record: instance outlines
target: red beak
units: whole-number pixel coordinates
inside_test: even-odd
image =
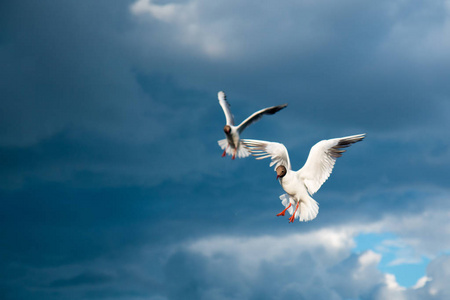
[[[281,175],[277,175],[276,179],[278,180],[280,176]]]

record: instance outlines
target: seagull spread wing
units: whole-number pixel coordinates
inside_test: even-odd
[[[251,124],[259,120],[264,115],[270,115],[274,114],[287,106],[287,104],[283,104],[283,105],[274,106],[262,109],[254,113],[246,119],[237,127],[237,131],[240,133]]]
[[[282,164],[288,171],[291,168],[290,163],[288,152],[286,148],[283,144],[279,143],[248,139],[242,139],[241,141],[247,148],[256,159],[262,159],[270,157],[272,161],[271,160],[270,166],[275,165],[275,169]]]
[[[322,185],[329,177],[333,169],[336,159],[342,156],[342,153],[346,151],[342,149],[348,147],[352,144],[360,141],[365,138],[365,134],[357,135],[320,141],[311,148],[309,155],[305,164],[298,172],[299,177],[303,180],[308,190],[311,195],[317,192]]]
[[[224,112],[226,119],[226,124],[229,125],[234,125],[234,117],[231,112],[230,109],[230,104],[227,102],[225,93],[222,91],[221,90],[218,94],[219,103],[221,106]]]

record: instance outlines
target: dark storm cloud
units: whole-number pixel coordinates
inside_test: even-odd
[[[107,2],[100,2],[79,5],[69,1],[62,3],[42,2],[38,5],[31,1],[6,5],[5,29],[2,33],[1,60],[5,67],[0,71],[3,105],[1,123],[1,144],[8,146],[20,146],[33,144],[44,138],[48,138],[64,130],[81,129],[98,132],[102,135],[112,136],[116,139],[151,140],[164,133],[164,126],[160,126],[159,119],[169,121],[170,104],[152,101],[152,96],[142,89],[139,79],[139,72],[135,67],[134,40],[129,35],[130,25],[127,0],[111,5]],[[184,96],[175,93],[177,97],[172,97],[172,101]],[[170,121],[166,126],[169,130],[171,126]]]
[[[444,1],[431,4],[418,1],[382,2],[335,1],[268,3],[233,1],[211,3],[199,0],[151,3],[155,5],[176,4],[153,14],[133,12],[133,1],[83,3],[42,1],[2,2],[0,12],[0,90],[2,101],[0,120],[0,211],[1,295],[6,299],[84,299],[88,298],[221,299],[268,299],[293,297],[338,299],[356,297],[371,299],[391,293],[376,266],[377,255],[350,254],[348,247],[332,265],[326,265],[318,258],[329,259],[334,255],[323,246],[287,257],[294,260],[283,269],[279,265],[283,260],[262,260],[253,266],[254,276],[244,276],[239,266],[240,256],[216,249],[213,257],[185,246],[208,236],[235,235],[237,245],[246,243],[238,238],[248,236],[307,233],[322,228],[368,223],[377,228],[394,228],[421,251],[434,256],[446,241],[428,233],[438,224],[427,220],[444,223],[449,146],[447,142],[448,76],[447,44],[431,42],[445,39],[447,31]],[[286,227],[288,221],[273,216],[282,209],[278,196],[283,193],[267,161],[222,159],[216,141],[222,138],[225,119],[217,100],[217,91],[226,90],[237,122],[259,108],[289,102],[287,109],[248,128],[243,137],[285,142],[296,170],[302,166],[312,145],[322,139],[367,132],[367,140],[348,149],[315,199],[321,204],[319,217],[313,222]],[[416,293],[446,292],[437,280]],[[287,282],[290,274],[298,274],[307,280]],[[431,264],[429,275],[440,274],[436,264]],[[260,250],[242,255],[250,262]],[[370,260],[362,269],[361,256]],[[344,281],[358,273],[361,279]]]
[[[50,287],[62,288],[67,287],[73,286],[88,285],[94,285],[106,283],[110,281],[111,281],[111,277],[107,275],[103,274],[91,273],[83,273],[74,277],[66,279],[62,279],[56,280],[50,283]]]
[[[210,60],[200,57],[191,62],[187,58],[202,50],[200,46],[183,55],[186,45],[171,48],[175,57],[163,49],[153,49],[144,55],[142,49],[156,45],[152,34],[167,32],[167,39],[173,38],[181,25],[152,20],[146,38],[139,44],[135,36],[142,33],[121,9],[129,7],[121,2],[118,8],[103,6],[74,6],[71,10],[51,6],[55,13],[47,13],[45,4],[33,9],[24,5],[19,9],[14,9],[7,22],[10,32],[4,49],[15,58],[9,65],[13,66],[15,61],[22,61],[24,57],[15,57],[24,51],[36,66],[29,70],[33,77],[22,82],[20,90],[17,80],[10,79],[12,84],[5,95],[12,95],[6,103],[15,107],[7,110],[4,142],[23,143],[50,136],[69,127],[80,127],[112,136],[117,140],[131,137],[153,141],[168,131],[175,136],[183,124],[203,121],[204,125],[217,120],[208,118],[201,106],[205,101],[218,118],[222,118],[215,100],[215,92],[223,87],[216,80],[226,74],[239,73],[246,78],[247,92],[237,86],[238,82],[222,82],[234,90],[230,98],[237,116],[246,117],[240,110],[250,112],[262,106],[281,102],[289,102],[290,111],[283,112],[282,122],[272,122],[273,128],[259,123],[267,134],[257,136],[271,138],[273,129],[281,139],[293,139],[292,128],[299,128],[298,135],[307,135],[312,128],[329,133],[323,137],[331,137],[341,132],[366,131],[388,131],[419,123],[430,125],[428,120],[436,108],[434,98],[427,91],[445,94],[444,86],[430,79],[422,83],[419,69],[415,72],[405,72],[404,66],[407,62],[392,63],[388,53],[381,57],[378,50],[388,39],[393,26],[385,2],[362,8],[351,1],[341,7],[317,5],[308,8],[315,12],[315,28],[322,28],[324,35],[320,50],[295,55],[296,51],[303,50],[313,37],[289,34],[294,28],[292,24],[279,34],[280,43],[267,50],[265,39],[246,40],[253,49],[241,48],[235,54],[240,63],[224,65],[216,56]],[[178,81],[186,84],[188,78],[210,79],[211,90],[186,98],[184,89],[175,90]],[[156,144],[165,146],[174,158],[170,149],[176,145],[189,145],[183,152],[195,153],[194,146],[189,144],[191,130],[176,143],[165,140]],[[219,28],[225,25],[220,22],[215,23],[205,15],[207,7],[198,9],[199,24],[213,24]],[[25,11],[26,18],[34,21],[20,26],[15,15]],[[275,10],[271,17],[275,20],[280,13],[288,11],[292,3]],[[243,29],[249,36],[258,30],[244,22]],[[158,74],[171,73],[175,78],[170,83]],[[298,21],[303,23],[301,5],[293,5],[299,12]],[[90,11],[103,11],[94,26],[94,14]],[[242,47],[242,39],[239,35],[230,40]],[[31,39],[23,38],[34,23]],[[281,55],[280,49],[289,49],[289,55]],[[7,51],[8,47],[19,47],[21,51]],[[24,77],[27,73],[19,70],[15,76]],[[239,14],[232,18],[237,22],[243,22]],[[50,30],[51,24],[62,24],[55,30]],[[287,127],[282,124],[292,124],[286,132],[278,131]],[[254,62],[246,58],[264,56]],[[131,46],[136,48],[137,56],[133,57]],[[294,16],[289,14],[283,19],[292,20]],[[249,136],[259,131],[250,128]],[[218,32],[219,36],[236,32]],[[37,76],[34,70],[46,70]],[[268,25],[255,15],[257,22]],[[331,123],[336,130],[329,132]],[[214,138],[209,132],[200,132]],[[226,14],[219,19],[225,22]],[[196,84],[197,89],[207,89]],[[243,11],[251,8],[244,5]],[[307,23],[299,29],[305,30]],[[266,30],[271,37],[273,31]],[[238,105],[244,101],[250,104]],[[208,38],[207,34],[198,38]]]
[[[416,58],[402,45],[391,40],[399,23],[411,29],[415,24],[409,20],[416,10],[406,13],[402,10],[404,4],[395,4],[385,1],[370,4],[351,1],[337,4],[329,1],[311,4],[295,2],[282,5],[271,3],[261,6],[227,3],[226,7],[219,6],[214,8],[198,0],[175,6],[172,18],[166,18],[158,22],[162,28],[171,30],[167,36],[184,51],[211,55],[209,60],[198,58],[191,64],[187,61],[181,61],[183,56],[177,56],[175,65],[166,59],[170,72],[176,72],[181,80],[201,88],[206,77],[211,87],[232,87],[239,97],[251,101],[266,102],[281,98],[290,103],[290,116],[285,120],[298,125],[298,119],[304,119],[312,126],[316,126],[323,130],[329,126],[352,127],[385,132],[425,122],[436,113],[438,98],[449,91],[442,80],[448,72],[448,68],[441,68],[436,72],[434,65],[425,58]],[[184,32],[187,25],[198,26],[202,28],[187,44],[176,37]],[[233,7],[252,16],[252,22],[239,14],[229,15],[217,12],[217,18],[210,18],[211,12],[227,11]],[[217,54],[208,52],[207,45],[219,43],[221,51]],[[151,26],[157,26],[159,13],[155,11],[149,17]],[[405,30],[402,37],[412,39],[413,30]],[[264,8],[272,8],[270,14],[254,13]],[[234,74],[238,74],[246,79],[244,87]],[[429,13],[441,15],[440,11],[432,7]],[[424,29],[423,39],[429,33]],[[178,13],[184,16],[177,20]],[[197,71],[187,73],[185,69]],[[211,79],[208,74],[216,74]],[[141,67],[147,66],[144,60]]]
[[[10,4],[6,5],[1,59],[6,65],[0,72],[2,84],[1,152],[3,185],[9,187],[20,187],[24,182],[36,180],[77,182],[96,179],[104,178],[102,185],[129,184],[156,184],[169,177],[179,177],[186,173],[195,174],[203,167],[200,162],[196,168],[182,163],[186,160],[203,162],[206,148],[200,136],[193,133],[204,128],[200,121],[207,111],[200,103],[207,97],[205,93],[179,87],[173,77],[164,74],[158,75],[163,70],[139,71],[134,56],[135,37],[130,32],[128,2],[122,2],[111,5],[106,2],[84,5],[43,2],[39,4],[22,2],[16,5]],[[216,105],[215,100],[205,107]],[[211,118],[203,119],[210,122]]]
[[[123,54],[126,45],[110,35],[120,32],[125,20],[119,8],[123,3],[114,9],[108,9],[106,2],[93,4],[77,5],[69,1],[57,3],[45,1],[38,4],[32,1],[24,1],[16,4],[8,3],[3,37],[1,46],[3,67],[1,72],[3,105],[1,126],[2,144],[30,144],[70,126],[90,126],[97,129],[113,126],[123,119],[130,107],[123,104],[125,99],[129,100],[137,97],[128,65],[124,64]]]

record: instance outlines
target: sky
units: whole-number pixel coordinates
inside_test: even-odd
[[[234,299],[438,299],[450,299],[450,189],[448,185],[450,164],[450,84],[450,1],[397,0],[363,1],[346,0],[256,1],[217,0],[21,1],[0,2],[0,299],[117,299],[121,300]],[[241,137],[280,142],[287,146],[294,171],[301,168],[311,147],[320,140],[365,133],[365,140],[352,146],[337,162],[332,174],[314,197],[321,210],[313,221],[288,223],[287,217],[275,217],[283,208],[278,197],[284,193],[268,160],[222,158],[217,141],[224,138],[225,118],[216,94],[225,90],[237,123],[259,109],[288,102],[287,108],[248,127]]]

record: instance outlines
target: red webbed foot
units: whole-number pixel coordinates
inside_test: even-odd
[[[225,157],[226,156],[226,152],[229,146],[230,145],[227,145],[222,155],[222,157]]]
[[[289,204],[284,210],[276,215],[277,216],[285,216],[285,212],[291,207],[291,204]]]
[[[295,212],[294,215],[292,215],[289,219],[289,223],[293,223],[295,219]]]
[[[298,209],[299,205],[299,202],[297,202],[295,209],[292,215],[289,219],[289,223],[290,223],[294,222],[296,213]]]

